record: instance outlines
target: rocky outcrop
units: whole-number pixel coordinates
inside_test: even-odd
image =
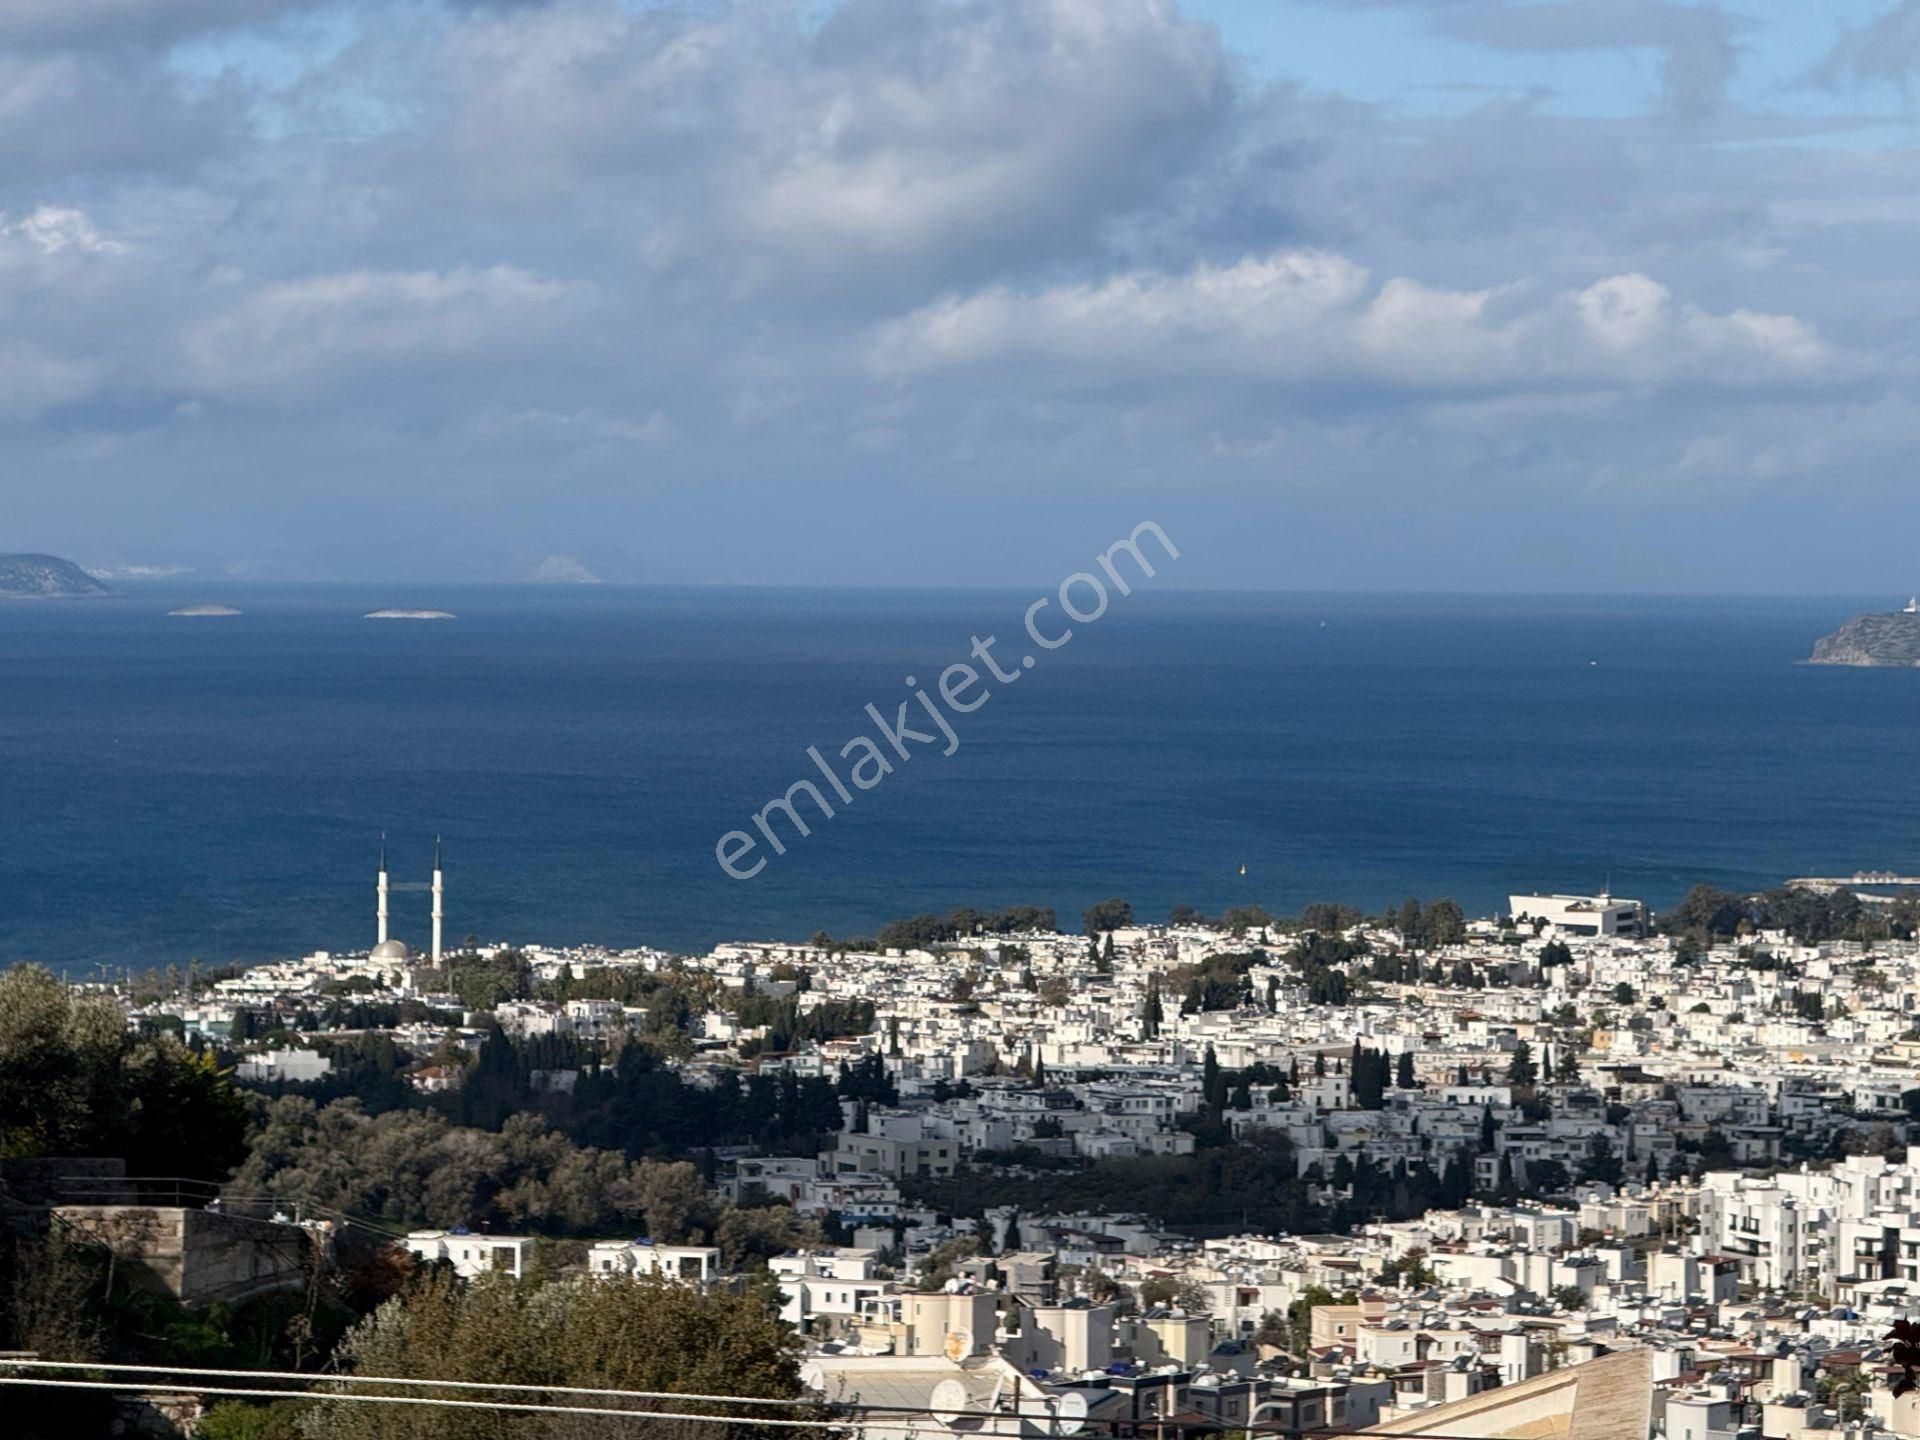
[[[58,557],[41,554],[0,554],[0,599],[23,598],[54,598],[95,596],[107,593],[106,587],[71,562]]]
[[[1911,667],[1920,664],[1920,613],[1902,612],[1858,616],[1817,642],[1809,663],[1830,665]]]

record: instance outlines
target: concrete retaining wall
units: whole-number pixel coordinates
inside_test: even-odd
[[[243,1218],[201,1209],[135,1206],[61,1206],[55,1216],[111,1248],[137,1283],[193,1307],[219,1302],[236,1303],[270,1291],[304,1285],[313,1233],[297,1226]]]

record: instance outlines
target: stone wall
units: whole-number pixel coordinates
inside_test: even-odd
[[[135,1282],[193,1307],[219,1302],[236,1303],[278,1289],[299,1287],[305,1283],[307,1258],[313,1253],[314,1233],[297,1226],[238,1217],[204,1209],[136,1206],[62,1206],[55,1210],[56,1217],[112,1249]]]

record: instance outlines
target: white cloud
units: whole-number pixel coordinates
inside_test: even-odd
[[[896,376],[1024,359],[1051,367],[1066,384],[1142,378],[1231,378],[1271,383],[1368,382],[1438,390],[1546,386],[1744,385],[1829,380],[1845,369],[1843,356],[1793,316],[1738,310],[1720,315],[1678,300],[1660,283],[1636,272],[1606,277],[1580,290],[1542,294],[1524,285],[1448,290],[1399,276],[1375,285],[1364,268],[1344,257],[1319,252],[1278,251],[1223,266],[1202,265],[1176,273],[1132,271],[1097,283],[1063,286],[1022,294],[1001,286],[935,303],[880,327],[870,357],[877,373]]]
[[[678,430],[664,410],[654,409],[637,419],[619,415],[610,415],[589,407],[566,412],[538,408],[507,411],[491,411],[478,417],[474,428],[479,435],[490,438],[511,436],[528,437],[568,446],[615,444],[652,448],[666,445],[678,437]]]
[[[1174,502],[1313,494],[1357,529],[1431,503],[1505,547],[1527,502],[1543,517],[1636,487],[1656,536],[1689,498],[1876,495],[1902,518],[1916,413],[1883,401],[1914,391],[1919,163],[1894,137],[1805,144],[1811,125],[1726,70],[1755,31],[1663,0],[1428,4],[1408,43],[1496,48],[1499,73],[1540,80],[1620,54],[1628,115],[1577,115],[1534,90],[1460,106],[1354,100],[1293,36],[1325,17],[1285,6],[1257,70],[1240,68],[1209,28],[1157,0],[701,0],[695,3],[326,0],[273,29],[278,0],[0,0],[0,470],[87,541],[159,488],[182,535],[270,533],[289,513],[321,518],[285,542],[363,568],[368,515],[405,527],[388,498],[396,478],[457,470],[476,534],[553,500],[581,525],[647,527],[686,575],[737,573],[736,537],[776,542],[854,518],[918,566],[925,511],[891,503],[903,487],[957,510],[991,493],[996,534],[1043,546],[1061,506],[1133,487]],[[678,505],[672,528],[633,507],[632,476],[654,473]],[[114,503],[83,503],[60,469],[81,458]]]
[[[99,234],[91,220],[83,211],[66,206],[44,205],[17,220],[10,220],[0,213],[0,242],[20,242],[46,256],[67,251],[88,255],[109,255],[119,253],[126,247]]]
[[[458,168],[466,202],[534,211],[561,196],[614,206],[625,242],[651,266],[727,263],[722,283],[735,290],[776,288],[782,282],[874,284],[877,263],[911,272],[933,261],[1057,252],[1155,195],[1231,116],[1229,68],[1217,37],[1166,0],[995,0],[903,6],[895,0],[843,0],[815,28],[796,4],[724,8],[698,18],[582,1],[499,14],[451,30],[437,62],[448,125],[431,143]]]
[[[579,312],[586,290],[508,265],[481,269],[403,272],[355,271],[260,284],[232,276],[217,288],[235,292],[206,319],[188,327],[182,342],[192,387],[205,393],[285,392],[370,369],[503,359],[548,346]]]

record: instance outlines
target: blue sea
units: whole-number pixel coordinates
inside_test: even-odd
[[[927,685],[989,633],[1003,666],[1023,655],[1026,593],[591,588],[141,586],[97,601],[0,605],[0,963],[32,959],[64,967],[253,959],[369,944],[376,854],[384,830],[396,881],[426,880],[436,833],[445,837],[449,938],[703,948],[720,939],[869,933],[892,917],[961,905],[1052,904],[1064,918],[1115,894],[1152,919],[1181,902],[1212,911],[1247,901],[1286,911],[1326,898],[1368,906],[1451,894],[1475,914],[1500,910],[1509,891],[1599,889],[1669,903],[1696,881],[1747,887],[1858,867],[1920,869],[1920,673],[1800,666],[1815,638],[1878,599],[1698,599],[1180,593],[1140,588],[956,723],[961,748],[949,757],[925,747],[746,882],[721,872],[714,845],[797,779],[820,777],[806,747],[832,758],[859,733],[886,744],[862,708],[871,701],[892,721],[908,674]],[[425,943],[427,897],[395,897],[394,933]],[[369,622],[362,613],[383,606],[446,608],[453,622]],[[169,619],[168,609],[204,601],[240,607],[237,619]]]

